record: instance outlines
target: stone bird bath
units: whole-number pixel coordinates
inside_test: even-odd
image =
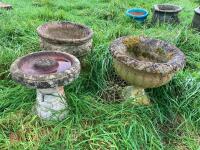
[[[128,36],[126,37],[121,37],[117,39],[112,43],[110,47],[110,51],[113,57],[113,61],[114,67],[118,75],[123,79],[132,85],[125,87],[122,93],[124,98],[128,98],[131,97],[136,99],[136,103],[143,104],[149,104],[149,100],[147,96],[144,91],[145,88],[152,88],[161,86],[169,82],[172,78],[175,73],[183,68],[185,64],[185,57],[183,53],[176,47],[166,42],[159,40],[142,37],[136,37]]]
[[[67,104],[64,98],[65,97],[63,85],[67,85],[77,78],[79,74],[80,70],[80,63],[78,59],[74,56],[70,54],[62,52],[54,51],[56,52],[48,51],[42,52],[32,53],[25,56],[17,59],[11,66],[10,71],[13,79],[18,82],[28,87],[36,88],[37,90],[36,107],[35,105],[34,110],[38,116],[44,119],[51,120],[61,120],[65,118],[67,114]]]
[[[158,5],[154,5],[153,12],[152,23],[165,23],[176,24],[180,23],[179,16],[178,18],[178,14],[182,9],[182,8],[176,5],[166,4],[156,4]]]
[[[74,55],[80,59],[86,55],[91,50],[92,46],[92,41],[93,31],[89,28],[86,26],[74,23],[68,22],[49,22],[38,27],[37,30],[39,37],[40,35],[41,43],[41,48],[45,50],[62,51],[69,53],[73,55]]]

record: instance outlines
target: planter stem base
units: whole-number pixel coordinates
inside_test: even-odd
[[[66,100],[63,98],[65,97],[64,92],[64,88],[62,87],[57,87],[57,88],[39,89],[37,89],[37,96],[36,100],[37,100],[35,108],[36,113],[40,118],[48,120],[62,120],[66,117],[67,113],[67,108],[66,110],[67,105]]]
[[[126,99],[133,98],[134,100],[134,104],[137,105],[149,105],[150,103],[150,101],[143,88],[136,87],[132,86],[128,86],[124,87],[124,88],[122,92],[122,97]]]

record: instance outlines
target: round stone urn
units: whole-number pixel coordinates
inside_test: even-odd
[[[41,43],[41,48],[44,50],[63,51],[74,55],[79,58],[81,58],[91,51],[92,45],[92,41],[93,31],[89,28],[86,26],[74,23],[68,22],[49,22],[38,27],[37,30],[39,37],[40,35]]]
[[[153,10],[152,24],[153,23],[165,23],[176,24],[180,23],[179,16],[178,18],[178,14],[182,9],[182,8],[176,5],[166,4],[156,4],[158,5],[154,5]]]
[[[122,94],[124,98],[130,98],[130,97],[134,98],[136,103],[143,104],[149,104],[149,97],[145,94],[144,89],[147,88],[152,88],[161,86],[167,83],[171,80],[175,73],[183,68],[185,64],[185,57],[183,53],[176,47],[166,42],[159,40],[142,37],[136,37],[129,36],[125,37],[121,37],[117,39],[112,43],[110,47],[110,51],[113,57],[113,61],[114,67],[118,75],[133,86],[128,86],[124,88]]]
[[[200,31],[200,7],[199,7],[195,9],[195,12],[192,23],[192,27],[196,29],[198,31]]]
[[[13,79],[18,82],[28,87],[35,88],[37,92],[36,105],[34,106],[34,110],[38,116],[44,119],[51,120],[61,120],[66,117],[68,112],[66,99],[63,86],[67,85],[77,78],[79,74],[80,70],[80,63],[78,59],[74,56],[70,54],[62,52],[54,51],[56,52],[49,51],[45,51],[47,52],[42,52],[32,53],[25,56],[17,59],[11,66],[10,71]]]

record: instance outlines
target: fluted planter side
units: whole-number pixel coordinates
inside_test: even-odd
[[[196,8],[194,12],[195,12],[192,23],[192,27],[196,29],[198,31],[200,31],[200,7]]]

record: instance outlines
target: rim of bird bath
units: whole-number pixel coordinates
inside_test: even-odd
[[[80,70],[80,63],[78,59],[74,56],[70,54],[62,52],[54,51],[45,51],[43,52],[34,52],[19,58],[14,61],[11,66],[10,71],[13,79],[18,82],[28,87],[35,88],[37,89],[37,100],[35,108],[37,115],[44,119],[51,120],[61,120],[65,118],[67,114],[67,102],[63,99],[65,96],[63,85],[67,85],[75,80],[79,76]]]
[[[55,22],[48,22],[42,25],[41,25],[37,28],[37,32],[40,37],[51,42],[52,43],[63,43],[71,45],[77,45],[85,43],[90,40],[91,40],[93,35],[93,31],[88,27],[84,25],[71,22],[67,21],[63,21],[57,22],[53,21]],[[73,36],[71,37],[67,36],[69,35]],[[59,35],[61,35],[61,37],[57,36]],[[55,35],[56,33],[57,35],[56,37]],[[78,30],[79,32],[75,31]],[[75,35],[76,33],[76,37]],[[79,34],[81,35],[78,35]],[[81,37],[78,37],[79,36]]]
[[[113,64],[116,71],[119,76],[124,80],[131,84],[133,86],[127,86],[124,90],[122,94],[126,98],[136,98],[139,104],[149,104],[149,99],[143,90],[146,88],[152,88],[161,86],[169,82],[175,73],[183,68],[185,64],[185,55],[175,46],[164,41],[159,40],[146,37],[141,37],[125,36],[117,39],[112,42],[110,46],[110,51],[113,58]],[[139,44],[133,46],[137,46],[137,51],[128,51],[127,44],[130,44],[128,40],[126,40],[130,38],[134,38],[133,44]],[[163,53],[158,52],[162,50]]]

